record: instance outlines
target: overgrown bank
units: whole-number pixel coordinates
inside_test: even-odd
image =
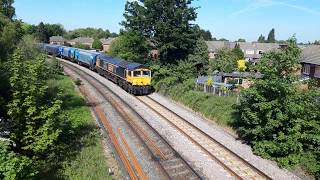
[[[171,87],[163,87],[157,90],[158,92],[164,95],[168,96],[174,100],[190,108],[196,112],[200,113],[209,119],[213,120],[219,124],[225,127],[230,128],[235,121],[235,115],[234,117],[235,110],[233,107],[236,102],[236,96],[231,96],[221,97],[206,93],[197,91],[195,89],[195,79],[190,79],[182,83],[177,84]]]
[[[93,119],[88,106],[84,99],[80,95],[78,91],[76,91],[74,83],[70,79],[68,76],[60,75],[54,80],[50,80],[49,84],[53,89],[60,88],[63,102],[62,107],[62,114],[68,118],[70,123],[67,130],[64,135],[63,141],[59,143],[63,148],[60,152],[59,159],[56,166],[47,173],[41,174],[42,178],[47,179],[112,179],[108,174],[108,170],[103,152],[103,148],[101,142],[101,137],[98,129]]]

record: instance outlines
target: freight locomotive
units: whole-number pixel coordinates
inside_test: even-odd
[[[145,95],[150,94],[152,89],[151,84],[151,72],[149,68],[141,64],[130,62],[101,53],[76,48],[57,45],[47,44],[41,44],[41,47],[47,54],[60,57],[79,64],[88,68],[91,70],[96,72],[117,84],[125,90],[130,93],[136,95]]]

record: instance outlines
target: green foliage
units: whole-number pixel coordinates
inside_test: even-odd
[[[35,34],[39,41],[45,43],[49,43],[49,40],[50,36],[43,22],[41,22],[38,26],[36,33],[37,34]]]
[[[219,50],[218,54],[216,59],[215,59],[210,62],[211,70],[215,71],[216,70],[220,71],[221,72],[225,72],[229,73],[232,72],[237,69],[237,61],[239,60],[236,54],[231,51],[233,50],[223,49],[221,50]],[[210,73],[212,73],[211,71]]]
[[[79,94],[70,78],[64,75],[60,75],[54,79],[49,80],[48,83],[50,91],[54,92],[57,90],[61,91],[62,106],[63,112],[60,113],[67,118],[60,122],[60,126],[62,130],[61,135],[57,141],[54,154],[51,155],[54,159],[48,162],[43,165],[41,171],[37,177],[37,179],[109,179],[108,170],[103,152],[103,146],[102,148],[99,132],[91,115],[90,109],[84,99]]]
[[[21,22],[19,21],[11,21],[6,17],[0,13],[0,61],[4,61],[7,59],[8,55],[12,53],[16,45],[19,40],[23,35],[23,31],[21,27]]]
[[[202,38],[206,41],[212,41],[213,40],[211,32],[208,30],[207,31],[202,29],[200,29],[200,34]]]
[[[103,48],[102,42],[98,39],[96,37],[93,42],[92,47],[93,49],[102,50]]]
[[[267,42],[268,43],[275,43],[276,42],[275,35],[275,30],[273,27],[272,31],[271,29],[268,35]]]
[[[238,60],[244,59],[244,54],[241,48],[240,49],[240,44],[236,43],[235,47],[232,49],[232,51],[235,55],[237,57],[237,61]]]
[[[108,53],[112,56],[118,57],[129,61],[136,62],[144,64],[148,61],[147,59],[149,51],[149,45],[147,41],[139,32],[133,31],[129,31],[127,32],[123,32],[118,38],[113,41],[109,51]]]
[[[265,38],[266,37],[261,34],[258,39],[258,42],[261,43],[265,43],[266,42]]]
[[[48,43],[51,36],[63,36],[66,32],[64,28],[61,24],[47,24],[49,23],[44,24],[43,22],[40,22],[39,25],[32,25],[25,23],[23,23],[23,29],[26,34],[32,35],[36,37],[40,42],[43,42]]]
[[[31,179],[35,174],[34,172],[36,171],[33,166],[32,164],[32,160],[24,156],[17,154],[10,150],[10,146],[8,142],[1,140],[0,141],[0,179],[9,180],[27,179]]]
[[[150,67],[153,73],[153,78],[152,83],[156,90],[165,90],[175,85],[183,82],[187,80],[187,79],[194,78],[196,75],[196,69],[192,62],[186,61],[178,61],[180,62],[176,65],[165,65],[155,64]]]
[[[239,38],[237,42],[246,42],[246,40],[242,38]]]
[[[73,46],[73,47],[81,49],[90,50],[91,49],[89,45],[85,44],[78,43]]]
[[[138,1],[127,1],[125,8],[125,15],[124,13],[125,21],[121,22],[127,31],[136,31],[144,35],[160,52],[160,61],[166,63],[177,63],[177,60],[186,59],[188,55],[192,53],[197,40],[199,36],[199,28],[191,24],[191,22],[196,20],[197,15],[196,12],[196,8],[190,6],[193,0],[184,0],[180,1],[168,0],[140,0]]]
[[[204,40],[205,39],[200,38],[197,42],[197,43],[193,52],[193,53],[188,56],[188,62],[191,62],[193,66],[195,66],[198,73],[201,74],[205,74],[205,73],[207,70],[209,62],[209,55],[208,48]]]
[[[0,0],[0,14],[2,14],[9,18],[10,19],[12,19],[15,15],[15,8],[12,6],[14,2],[14,0]]]
[[[114,33],[111,34],[109,30],[104,30],[100,28],[96,29],[97,28],[81,28],[71,31],[68,32],[63,36],[68,39],[72,39],[80,37],[90,37],[99,39],[103,38],[116,37],[117,35],[118,34]]]
[[[309,169],[307,170],[319,177],[320,167],[319,161],[320,143],[319,133],[320,131],[320,100],[319,102],[320,92],[311,90],[301,91],[292,83],[297,80],[295,76],[300,58],[300,50],[297,46],[295,38],[288,40],[288,47],[280,51],[276,51],[265,54],[260,63],[258,70],[264,74],[263,78],[255,81],[251,87],[241,93],[240,103],[237,107],[239,114],[239,120],[236,125],[241,136],[253,146],[254,150],[258,155],[275,160],[282,166],[290,166],[299,164]],[[304,166],[305,162],[313,163],[312,165]]]
[[[44,154],[53,146],[55,141],[60,134],[60,130],[55,126],[59,116],[61,101],[58,99],[47,99],[46,95],[47,91],[47,86],[45,81],[48,76],[46,69],[45,58],[43,57],[35,57],[35,59],[26,59],[22,51],[19,47],[14,54],[12,59],[10,71],[11,73],[10,82],[12,94],[12,99],[8,105],[8,114],[13,123],[14,129],[11,130],[10,138],[15,142],[16,142],[20,151],[24,151],[28,154]],[[34,82],[36,83],[29,83]]]

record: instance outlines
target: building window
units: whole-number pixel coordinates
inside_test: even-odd
[[[304,64],[303,69],[303,74],[308,75],[310,74],[310,65],[308,64]]]
[[[315,69],[314,77],[320,78],[320,66],[316,66]]]
[[[254,50],[246,50],[246,54],[251,55],[255,54],[254,53]]]

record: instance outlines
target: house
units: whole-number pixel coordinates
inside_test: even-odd
[[[50,44],[64,45],[66,42],[66,40],[61,36],[52,36],[52,38],[51,36],[49,40]]]
[[[302,54],[300,62],[301,62],[302,68],[302,73],[305,77],[306,76],[317,79],[320,84],[320,46],[318,45],[311,45],[302,48]]]
[[[108,39],[104,38],[99,40],[101,41],[103,46],[103,50],[104,52],[108,52],[112,43],[116,38],[106,38]]]
[[[273,50],[279,49],[281,45],[274,43],[268,43],[248,42],[238,42],[218,41],[207,41],[206,43],[208,47],[209,55],[210,58],[213,59],[215,58],[219,50],[224,49],[230,49],[234,48],[236,44],[239,44],[244,54],[245,59],[248,61],[255,63],[260,60],[260,59],[264,53]]]
[[[73,46],[76,44],[80,44],[87,45],[91,48],[92,48],[92,44],[94,41],[94,39],[89,37],[79,37],[74,39],[68,42]]]
[[[230,48],[230,43],[227,41],[206,41],[206,43],[208,47],[209,54],[209,58],[212,59],[216,58],[218,51],[222,49],[230,49],[231,47]]]
[[[267,43],[249,42],[237,42],[242,50],[244,54],[245,60],[249,61],[250,62],[255,63],[259,61],[264,53],[274,50],[278,49],[280,48],[279,44],[273,43]],[[231,48],[234,48],[236,44],[235,42],[234,42],[230,44]]]

